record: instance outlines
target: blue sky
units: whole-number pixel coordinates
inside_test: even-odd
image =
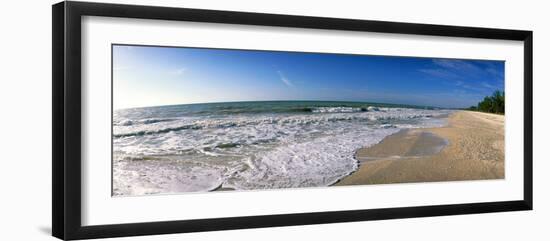
[[[477,104],[483,97],[491,94],[496,90],[504,90],[504,61],[470,60],[334,54],[210,49],[113,45],[113,93],[115,109],[148,106],[213,102],[272,100],[317,100],[362,101],[447,107],[466,107]]]

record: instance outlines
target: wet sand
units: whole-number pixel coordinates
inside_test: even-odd
[[[334,185],[353,185],[445,181],[495,179],[504,179],[504,116],[500,115],[466,111],[458,111],[449,116],[447,126],[439,128],[413,129],[404,130],[387,137],[381,142],[371,147],[359,149],[356,153],[356,158],[360,164],[359,169]]]

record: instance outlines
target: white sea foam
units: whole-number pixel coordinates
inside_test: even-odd
[[[169,193],[192,192],[211,190],[220,186],[223,182],[222,174],[223,170],[214,166],[206,166],[201,163],[182,163],[175,161],[156,161],[119,161],[114,163],[113,170],[113,195],[140,195],[162,193]]]
[[[316,107],[318,108],[313,108],[312,111],[314,113],[344,113],[357,112],[366,111],[368,110],[364,108],[350,107]]]
[[[221,186],[239,189],[253,189],[299,187],[325,186],[333,183],[357,169],[357,162],[354,158],[355,151],[359,148],[372,145],[380,141],[385,137],[404,128],[430,127],[444,125],[444,119],[434,117],[449,113],[449,111],[399,108],[378,108],[364,111],[341,109],[315,113],[228,115],[202,117],[148,118],[121,119],[117,120],[113,130],[114,137],[113,194],[118,195],[139,195],[153,193],[170,193],[204,191],[209,191]]]
[[[399,129],[384,129],[370,130],[367,126],[358,130],[352,129],[302,143],[291,143],[278,147],[273,150],[263,153],[259,156],[249,157],[243,162],[244,168],[234,174],[226,181],[226,185],[238,189],[255,189],[301,187],[327,186],[334,183],[357,168],[357,162],[354,158],[354,152],[359,148],[372,145],[379,142],[386,136],[395,133]]]

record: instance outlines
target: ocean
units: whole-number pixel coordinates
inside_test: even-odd
[[[356,102],[307,101],[263,101],[259,102],[230,102],[149,107],[115,110],[113,114],[113,195],[118,196],[212,191],[219,189],[243,190],[329,186],[358,169],[358,162],[353,156],[358,149],[376,144],[385,137],[406,128],[436,127],[445,125],[445,117],[453,110],[431,109],[396,105]]]

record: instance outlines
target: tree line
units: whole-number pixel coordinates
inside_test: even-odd
[[[496,90],[491,96],[487,96],[480,102],[479,102],[477,106],[471,106],[468,110],[477,111],[487,112],[489,113],[504,114],[505,112],[505,97],[504,92]]]

